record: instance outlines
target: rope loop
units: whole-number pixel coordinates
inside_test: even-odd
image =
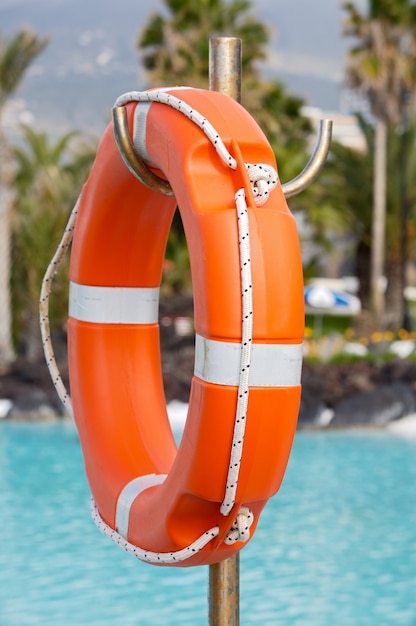
[[[232,545],[238,541],[247,542],[250,537],[250,528],[254,520],[254,516],[252,512],[248,507],[242,506],[227,535],[224,541],[224,543],[228,545]]]
[[[278,182],[278,175],[275,169],[271,166],[267,164],[256,164],[244,163],[249,176],[252,191],[256,206],[262,206],[267,202],[270,193],[276,186]]]

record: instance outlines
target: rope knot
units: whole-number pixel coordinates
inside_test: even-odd
[[[267,202],[270,192],[276,187],[278,180],[278,174],[274,168],[267,164],[256,164],[244,163],[249,176],[252,191],[256,206],[261,206]]]
[[[250,537],[250,528],[254,520],[254,516],[251,510],[247,507],[242,506],[240,510],[229,531],[224,541],[224,543],[228,545],[232,545],[238,541],[247,542]]]

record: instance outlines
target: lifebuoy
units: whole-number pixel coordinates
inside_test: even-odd
[[[184,566],[219,562],[237,552],[253,534],[266,501],[280,489],[296,427],[299,406],[304,322],[302,265],[296,225],[277,180],[275,157],[264,135],[250,115],[237,102],[217,92],[182,87],[124,95],[116,104],[126,106],[130,132],[136,148],[153,172],[170,183],[175,197],[164,195],[138,181],[126,167],[116,145],[112,123],[105,131],[90,175],[78,202],[70,265],[70,307],[68,329],[69,366],[71,397],[93,500],[93,517],[102,531],[140,559],[155,564]],[[190,255],[193,285],[196,353],[187,420],[178,450],[168,422],[161,370],[158,321],[158,299],[166,241],[176,204],[180,209]]]

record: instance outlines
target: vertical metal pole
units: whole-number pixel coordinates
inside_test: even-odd
[[[242,63],[242,44],[241,39],[234,37],[214,37],[209,39],[209,89],[223,93],[240,102],[241,100],[241,81],[242,71],[241,67]]]
[[[221,562],[209,566],[209,626],[239,626],[239,553],[238,553]]]
[[[209,626],[239,626],[239,552],[233,556],[219,563],[209,566]],[[223,93],[240,102],[241,98],[241,40],[234,37],[219,37],[209,39],[209,88]]]

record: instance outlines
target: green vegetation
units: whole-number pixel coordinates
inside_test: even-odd
[[[350,238],[350,255],[360,282],[360,296],[366,315],[372,314],[373,330],[389,328],[397,334],[403,325],[405,269],[414,254],[416,235],[415,221],[416,189],[413,172],[416,165],[414,98],[416,91],[416,6],[409,0],[370,0],[367,14],[361,13],[351,1],[345,4],[345,35],[353,40],[348,59],[346,79],[370,106],[373,117],[359,118],[367,148],[361,153],[334,142],[328,163],[317,181],[303,193],[289,201],[293,213],[302,215],[317,252],[305,269],[305,279],[319,268],[319,255],[331,249],[334,234]],[[31,63],[48,43],[32,33],[23,30],[8,40],[0,37],[0,370],[6,370],[14,360],[16,348],[29,359],[36,360],[40,348],[37,307],[41,279],[88,172],[95,152],[95,145],[85,143],[76,132],[67,134],[53,142],[45,134],[23,125],[18,146],[10,147],[2,125],[4,107],[19,85]],[[242,103],[262,127],[275,152],[282,181],[289,180],[299,173],[308,159],[312,126],[302,112],[302,100],[288,93],[281,82],[261,78],[260,62],[266,58],[269,33],[266,26],[257,20],[250,0],[165,0],[162,12],[154,14],[139,35],[137,44],[150,86],[186,84],[206,88],[208,84],[208,48],[210,36],[239,36],[243,42]],[[191,286],[187,250],[180,217],[177,211],[168,243],[163,293],[190,292]],[[357,322],[337,318],[307,319],[306,341],[313,343],[335,335],[349,341],[349,325]],[[57,278],[51,321],[55,330],[64,331],[66,318],[67,266]],[[375,299],[374,281],[381,273],[387,276],[386,306]],[[339,355],[335,358],[355,359],[356,355]],[[367,340],[372,345],[377,343],[368,331]],[[365,340],[355,329],[357,343]],[[312,348],[307,358],[317,358]],[[315,337],[307,337],[310,328]],[[12,326],[11,302],[14,314]]]
[[[352,325],[352,320],[351,316],[315,315],[305,315],[305,326],[313,331],[313,334],[315,338],[334,333],[344,334]]]
[[[16,168],[14,182],[17,190],[13,222],[12,253],[12,302],[14,314],[14,333],[21,344],[28,362],[37,362],[42,352],[39,330],[38,305],[41,282],[46,268],[61,237],[72,209],[95,156],[95,145],[88,145],[74,132],[66,134],[53,145],[45,134],[36,132],[28,126],[21,126],[24,144],[14,149]],[[68,308],[68,258],[54,282],[54,292],[56,297],[52,299],[51,322],[52,328],[65,328]]]
[[[345,35],[354,40],[348,56],[346,74],[347,83],[362,96],[369,105],[375,122],[374,127],[373,165],[374,179],[371,226],[371,266],[370,279],[371,297],[370,306],[375,322],[384,327],[399,328],[404,318],[404,287],[406,283],[406,264],[409,257],[409,198],[407,184],[409,178],[408,141],[408,130],[409,114],[414,111],[414,96],[416,88],[416,7],[412,0],[369,0],[367,13],[362,12],[351,2],[346,2],[344,6],[346,12]],[[386,259],[385,250],[386,233],[395,233],[397,251]],[[398,148],[394,163],[388,160],[389,145],[394,135]],[[392,177],[398,182],[392,202],[387,206],[392,196],[392,187],[386,192],[387,180]],[[380,279],[384,274],[388,279],[386,298],[380,287]],[[391,218],[393,214],[396,231],[392,230]]]
[[[3,115],[6,104],[16,91],[31,63],[47,44],[47,40],[38,38],[35,34],[27,30],[22,30],[10,39],[5,39],[0,35],[0,371],[8,369],[15,357],[15,352],[12,339],[12,323],[10,285],[11,218],[13,207],[14,191],[13,182],[13,162],[11,151],[3,125]]]

